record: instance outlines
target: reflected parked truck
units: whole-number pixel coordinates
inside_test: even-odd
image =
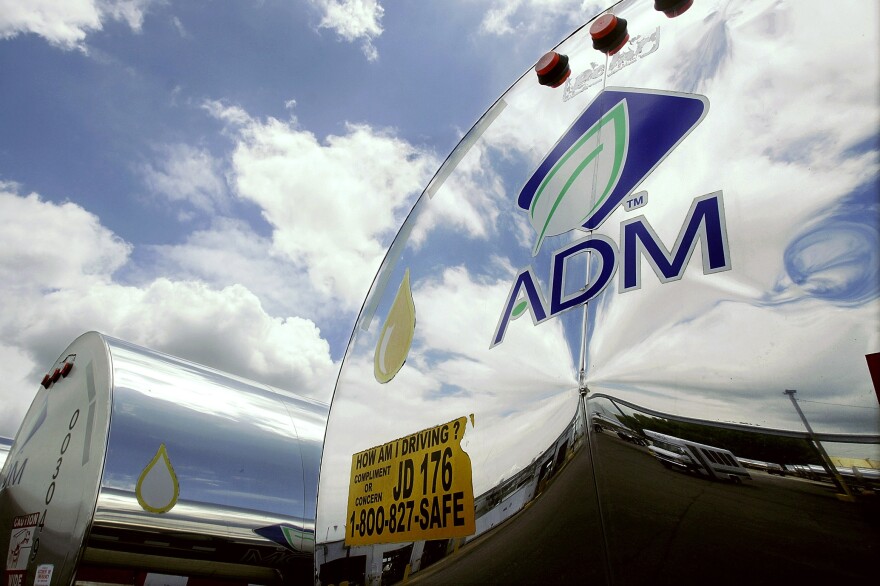
[[[648,448],[653,455],[667,468],[674,468],[697,473],[713,479],[728,480],[739,484],[743,478],[751,478],[749,473],[730,450],[695,442],[649,430],[644,430],[645,435],[652,441]]]

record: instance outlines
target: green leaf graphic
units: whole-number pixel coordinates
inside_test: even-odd
[[[617,185],[626,159],[629,133],[627,104],[625,98],[613,107],[579,138],[557,162],[544,179],[535,194],[529,212],[532,224],[539,236],[532,255],[536,255],[545,237],[566,232],[578,227],[596,210],[602,205]]]

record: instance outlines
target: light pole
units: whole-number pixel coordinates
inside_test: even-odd
[[[824,467],[838,486],[845,494],[837,496],[843,500],[853,501],[854,498],[849,488],[842,477],[840,476],[821,443],[815,438],[814,433],[810,425],[800,407],[795,397],[796,390],[786,389],[783,394],[788,395],[794,407],[801,419],[807,431],[810,440],[817,449],[823,462]]]

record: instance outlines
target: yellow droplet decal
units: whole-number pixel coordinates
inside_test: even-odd
[[[409,352],[413,337],[415,326],[415,309],[410,286],[409,270],[407,269],[384,324],[375,350],[374,361],[374,374],[377,381],[383,384],[393,379],[405,362]]]
[[[144,510],[154,513],[165,513],[175,506],[179,495],[179,488],[178,481],[166,450],[165,444],[161,444],[155,455],[141,473],[138,479],[136,487],[136,495],[138,502]]]

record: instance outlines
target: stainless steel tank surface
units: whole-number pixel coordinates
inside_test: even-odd
[[[641,0],[619,3],[572,34],[514,83],[463,138],[421,195],[391,246],[357,320],[331,403],[318,492],[314,575],[320,584],[694,584],[875,582],[880,551],[878,361],[880,334],[878,211],[878,8],[874,2]]]
[[[4,557],[3,584],[119,583],[124,584],[263,584],[312,583],[316,492],[321,445],[326,421],[327,405],[90,331],[74,340],[50,369],[16,437],[0,476],[0,549]]]

